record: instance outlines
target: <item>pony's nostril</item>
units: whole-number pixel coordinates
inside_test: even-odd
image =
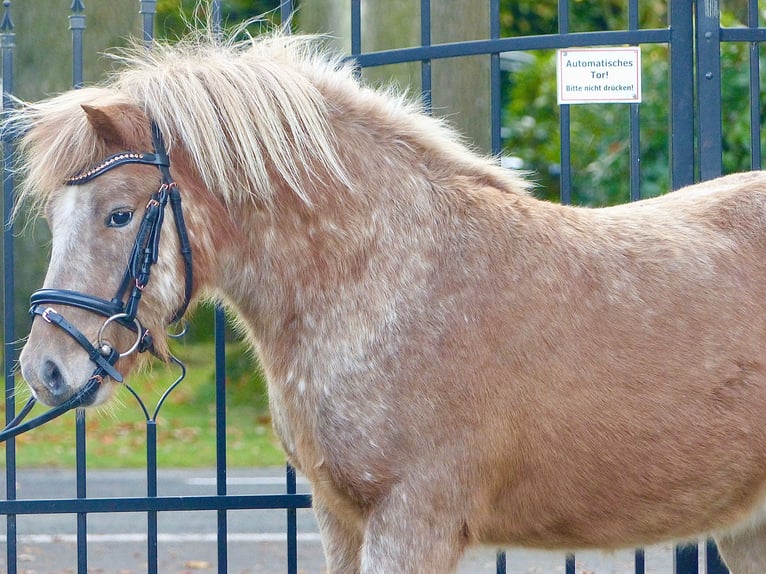
[[[43,365],[42,370],[42,381],[50,392],[54,395],[60,395],[66,392],[67,386],[63,374],[57,365],[57,364],[50,360],[46,360]]]

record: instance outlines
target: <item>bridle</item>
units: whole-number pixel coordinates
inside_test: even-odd
[[[0,442],[36,427],[74,408],[87,406],[93,402],[97,390],[107,376],[118,382],[123,382],[123,376],[115,367],[116,360],[136,352],[154,352],[153,340],[149,331],[142,326],[137,317],[138,308],[144,289],[149,282],[152,266],[158,261],[160,237],[167,204],[171,205],[185,271],[184,301],[168,322],[175,323],[183,316],[190,302],[193,284],[192,252],[182,210],[180,191],[170,172],[170,163],[161,131],[155,122],[151,121],[153,153],[125,151],[111,155],[95,166],[64,181],[65,185],[82,185],[117,167],[128,164],[143,164],[157,166],[161,175],[161,185],[148,201],[122,281],[113,298],[108,300],[77,291],[50,288],[37,290],[31,295],[29,312],[33,319],[38,317],[60,328],[83,348],[96,367],[86,384],[62,404],[25,423],[21,423],[37,401],[33,396],[13,420],[0,432]],[[105,320],[98,332],[95,345],[53,305],[79,308],[103,316]],[[136,333],[135,343],[125,351],[119,352],[103,339],[105,328],[114,322]]]

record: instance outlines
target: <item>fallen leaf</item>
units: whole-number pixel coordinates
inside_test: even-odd
[[[190,569],[197,570],[207,569],[212,567],[212,563],[207,561],[197,560],[192,560],[185,562],[185,567]]]

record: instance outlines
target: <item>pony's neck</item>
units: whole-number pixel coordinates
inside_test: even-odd
[[[412,112],[405,104],[368,90],[347,86],[317,85],[328,103],[327,125],[344,173],[343,178],[319,165],[318,171],[305,181],[311,202],[305,202],[276,177],[272,182],[277,200],[265,207],[248,201],[228,206],[229,222],[217,230],[231,229],[230,248],[216,248],[218,270],[211,290],[234,306],[268,366],[286,361],[287,349],[306,351],[313,341],[331,341],[361,349],[370,342],[371,333],[401,319],[397,310],[410,307],[424,292],[445,245],[449,245],[471,212],[482,211],[482,189],[492,188],[491,197],[523,198],[523,185],[513,175],[468,151],[447,128],[437,121]],[[321,361],[315,348],[312,361]]]

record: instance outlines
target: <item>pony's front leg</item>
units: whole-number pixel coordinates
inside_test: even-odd
[[[423,493],[406,496],[401,493],[393,493],[371,514],[367,524],[362,551],[361,574],[448,574],[454,572],[458,562],[467,544],[469,536],[468,528],[463,518],[450,510],[448,506],[428,503]]]
[[[340,518],[330,510],[321,502],[321,498],[314,494],[313,508],[317,518],[327,567],[328,574],[360,574],[360,554],[362,545],[363,535],[361,528]]]
[[[745,530],[735,534],[716,537],[716,542],[723,559],[732,574],[761,574],[766,573],[766,523],[751,530]]]

